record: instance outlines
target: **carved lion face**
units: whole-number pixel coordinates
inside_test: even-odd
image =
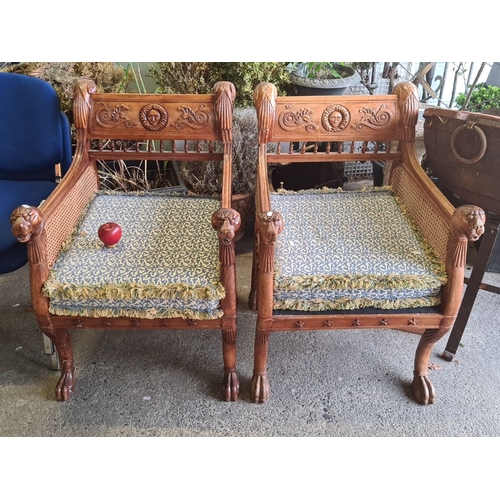
[[[27,242],[41,223],[41,216],[40,212],[37,208],[26,205],[23,205],[15,209],[11,214],[12,232],[19,242]]]
[[[283,219],[280,213],[272,211],[260,213],[258,218],[261,237],[265,240],[267,244],[274,244],[278,235],[282,232],[284,226]]]
[[[456,214],[458,215],[457,222],[458,227],[454,228],[455,231],[460,232],[470,241],[477,241],[484,232],[484,225],[486,220],[484,211],[481,208],[474,205],[464,205],[456,209]]]
[[[217,231],[219,237],[224,244],[229,244],[233,239],[237,230],[238,230],[241,224],[241,218],[239,213],[233,209],[221,209],[214,213],[212,217],[212,225]]]

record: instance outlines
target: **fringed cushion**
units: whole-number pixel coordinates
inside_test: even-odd
[[[313,311],[348,310],[369,307],[388,309],[431,306],[440,304],[440,289],[447,280],[444,264],[425,241],[418,229],[409,218],[400,202],[390,189],[376,189],[368,191],[348,192],[333,190],[271,193],[271,207],[283,215],[284,229],[277,241],[275,250],[274,309]]]
[[[98,193],[90,204],[79,226],[61,252],[44,286],[44,293],[50,300],[50,312],[54,314],[96,317],[113,317],[211,319],[221,317],[220,300],[226,295],[220,280],[218,238],[211,225],[211,215],[221,207],[217,199],[165,195]],[[96,235],[101,224],[113,221],[121,226],[123,234],[118,244],[111,248],[106,248]]]

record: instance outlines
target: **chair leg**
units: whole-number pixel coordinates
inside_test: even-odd
[[[251,380],[250,389],[250,393],[251,401],[255,403],[263,403],[268,400],[270,393],[270,387],[267,376],[267,363],[269,339],[270,332],[267,330],[260,330],[258,329],[256,334],[254,356],[254,372]]]
[[[236,369],[236,330],[223,330],[222,334],[223,338],[223,349],[224,371],[223,388],[222,386],[223,396],[226,402],[238,400],[240,384]]]
[[[58,401],[64,401],[68,400],[75,388],[75,384],[73,358],[73,352],[70,340],[70,337],[67,330],[53,329],[44,329],[43,332],[54,344],[56,349],[60,365],[61,376],[56,386],[55,394]]]
[[[51,339],[44,334],[42,334],[44,343],[44,350],[45,354],[50,356],[51,365],[51,369],[55,371],[60,370],[60,366],[58,354],[55,348],[54,344]]]
[[[426,330],[420,339],[415,355],[414,372],[414,377],[412,383],[412,387],[415,399],[420,404],[424,405],[433,404],[436,398],[434,387],[428,376],[428,370],[430,357],[434,344],[444,336],[450,329],[446,327],[442,327],[435,329],[430,329]]]

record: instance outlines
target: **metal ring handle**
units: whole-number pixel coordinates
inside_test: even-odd
[[[486,151],[487,145],[487,140],[485,135],[481,128],[477,127],[473,123],[472,126],[465,124],[461,126],[456,128],[451,137],[450,141],[450,145],[452,152],[457,159],[461,162],[467,164],[472,164],[478,162],[484,155]],[[458,133],[464,128],[475,130],[480,139],[481,143],[481,147],[479,153],[475,157],[471,159],[467,159],[460,156],[457,151],[455,147],[455,141]]]

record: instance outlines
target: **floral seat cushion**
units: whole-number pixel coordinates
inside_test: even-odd
[[[217,236],[211,225],[211,216],[220,206],[220,200],[176,195],[120,194],[102,192],[97,194],[90,204],[80,224],[61,252],[44,285],[44,293],[50,300],[50,310],[52,314],[97,317],[113,317],[211,319],[221,317],[220,300],[226,295],[220,280],[220,274]],[[99,226],[110,221],[117,222],[122,228],[123,236],[115,247],[106,248],[97,236]]]
[[[274,309],[311,311],[348,310],[369,307],[390,309],[439,305],[441,287],[447,280],[444,264],[425,241],[418,229],[411,221],[400,202],[390,189],[375,189],[368,192],[346,192],[335,190],[271,193],[271,206],[283,216],[284,228],[275,245]]]

